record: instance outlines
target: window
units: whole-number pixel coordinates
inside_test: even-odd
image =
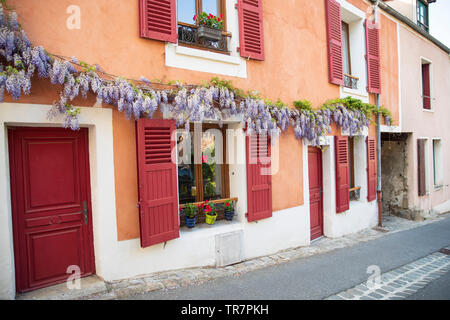
[[[224,164],[226,145],[225,128],[221,129],[218,125],[207,125],[203,124],[201,135],[194,133],[193,128],[188,136],[187,134],[178,133],[177,142],[179,162],[178,169],[179,199],[180,204],[199,202],[207,200],[215,200],[227,198],[229,197],[228,165]]]
[[[355,184],[355,158],[354,154],[355,146],[355,137],[349,137],[348,144],[349,145],[348,149],[349,175],[349,188],[350,200],[359,200],[360,196],[360,190],[361,188]]]
[[[417,0],[417,24],[423,29],[428,32],[429,30],[428,11],[428,4],[425,3],[421,0]]]
[[[226,0],[177,0],[178,39],[179,43],[188,46],[193,46],[208,50],[228,52],[228,39],[231,35],[226,32],[226,21],[225,17],[226,9],[225,4]],[[217,16],[222,16],[223,23],[223,27],[221,40],[213,40],[202,36],[198,31],[198,27],[193,18],[203,12]]]
[[[343,66],[344,74],[351,75],[351,68],[350,51],[349,30],[349,25],[346,23],[342,21],[342,27],[343,57]]]
[[[429,110],[431,109],[431,93],[430,72],[430,63],[424,62],[422,62],[421,67],[422,90],[422,94],[423,108]]]
[[[364,35],[356,31],[357,27],[361,20],[353,18],[348,21],[341,21],[341,31],[342,35],[341,39],[342,43],[342,66],[344,82],[344,87],[352,89],[358,89],[358,82],[359,78],[354,75],[356,74],[360,74],[362,67],[360,59],[364,59],[362,54],[360,54],[361,50],[358,43],[358,35]]]
[[[433,139],[433,175],[434,187],[438,187],[442,186],[443,182],[442,171],[442,144],[441,139]]]

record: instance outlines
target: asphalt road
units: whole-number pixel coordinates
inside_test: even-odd
[[[378,239],[329,252],[254,271],[238,277],[225,277],[196,286],[190,286],[168,291],[158,291],[131,297],[130,299],[170,300],[174,299],[217,300],[259,300],[322,299],[367,281],[368,277],[367,268],[372,265],[377,265],[383,273],[412,262],[450,245],[450,217],[443,220],[420,227],[388,235]],[[450,272],[442,277],[432,282],[408,299],[450,299]]]

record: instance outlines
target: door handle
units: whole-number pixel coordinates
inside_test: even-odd
[[[87,226],[88,223],[88,213],[87,202],[85,199],[83,202],[83,209],[84,221]]]

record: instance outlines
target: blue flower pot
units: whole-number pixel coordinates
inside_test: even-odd
[[[193,228],[195,225],[196,221],[196,217],[192,218],[187,218],[189,217],[185,216],[185,225],[189,228]]]
[[[234,210],[232,211],[225,211],[225,218],[227,221],[231,221],[233,220],[234,212],[235,214]]]

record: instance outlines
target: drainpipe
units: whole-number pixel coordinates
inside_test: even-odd
[[[377,193],[378,215],[378,225],[381,229],[382,225],[382,202],[381,179],[381,130],[380,125],[381,123],[380,118],[380,113],[378,112],[376,121],[377,125],[376,124],[377,146]],[[379,0],[376,0],[373,7],[374,11],[374,18],[375,22],[378,22],[378,8]],[[377,92],[376,97],[376,106],[379,112],[380,107],[380,96]]]

